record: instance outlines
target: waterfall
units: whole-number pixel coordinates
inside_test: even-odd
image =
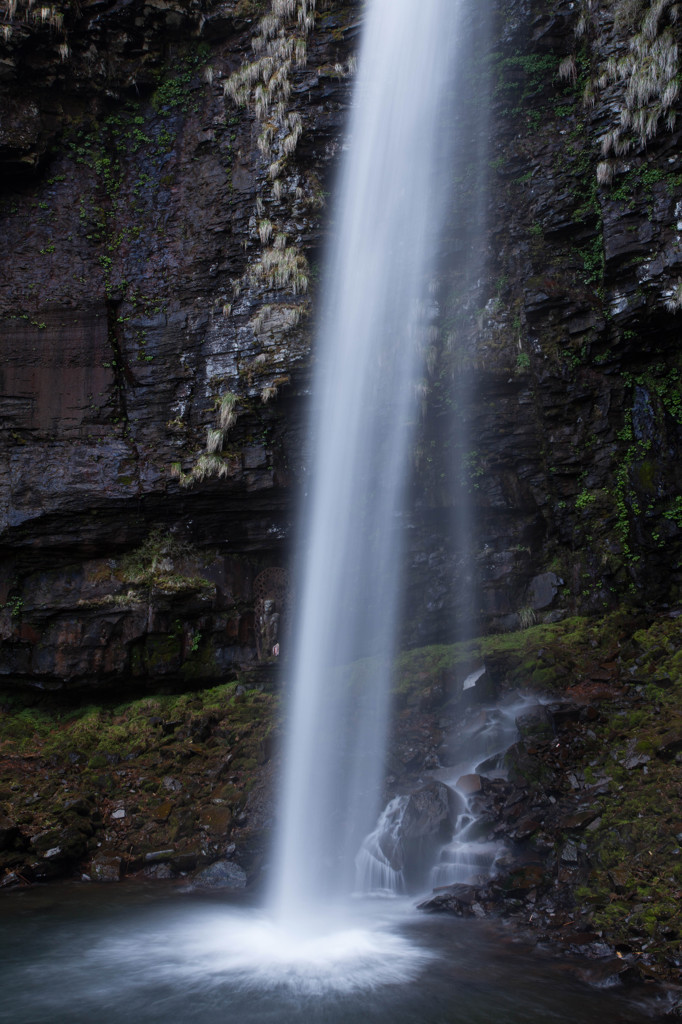
[[[281,825],[275,851],[271,903],[280,921],[317,915],[319,908],[352,890],[354,857],[377,817],[384,762],[391,666],[399,608],[404,500],[409,477],[424,339],[439,310],[429,291],[448,197],[450,139],[441,129],[444,102],[454,102],[451,93],[463,0],[371,0],[368,8],[334,225],[334,243],[326,266],[310,432],[312,445],[311,480],[302,515],[296,627],[289,672],[292,683],[280,810]],[[359,687],[338,668],[362,657],[371,657],[371,686]]]

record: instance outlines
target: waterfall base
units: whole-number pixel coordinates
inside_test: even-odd
[[[91,886],[29,891],[0,902],[0,983],[3,995],[0,1021],[15,1024],[88,1024],[105,1018],[108,1024],[165,1024],[172,1019],[187,1024],[282,1024],[415,1024],[459,1024],[497,1020],[510,1024],[575,1024],[601,1024],[605,1020],[640,1024],[665,1006],[652,1000],[648,1009],[613,990],[595,992],[571,977],[565,956],[559,964],[483,923],[417,915],[401,901],[355,907],[355,924],[312,936],[278,928],[258,909],[204,895],[125,884],[116,888]],[[594,970],[595,963],[581,961],[575,969]]]
[[[243,990],[287,990],[292,994],[306,996],[360,992],[416,978],[424,964],[432,958],[430,954],[389,929],[387,921],[359,921],[327,929],[319,921],[316,926],[297,927],[295,921],[291,927],[279,925],[265,914],[252,910],[242,912],[217,908],[201,916],[201,921],[176,938],[179,943],[177,962],[172,965],[174,971],[191,976],[199,969],[209,976],[221,975]],[[151,935],[152,944],[158,938]]]

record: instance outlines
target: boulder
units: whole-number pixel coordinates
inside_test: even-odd
[[[529,607],[536,611],[550,607],[554,600],[558,592],[559,587],[563,585],[563,580],[554,573],[548,572],[539,575],[535,577],[529,582],[527,599]]]
[[[457,781],[456,785],[458,792],[465,796],[476,794],[481,792],[483,788],[483,781],[480,775],[474,773],[461,776]]]
[[[552,719],[545,706],[538,704],[516,717],[516,724],[522,739],[528,741],[541,742],[552,738],[554,734]]]
[[[404,811],[400,833],[404,840],[420,839],[427,836],[432,836],[442,831],[444,826],[448,826],[451,821],[451,805],[454,798],[453,791],[443,783],[434,780],[410,795]]]
[[[93,880],[104,882],[119,882],[121,875],[121,870],[122,860],[120,856],[109,854],[111,853],[98,853],[92,861],[89,868],[90,875]]]
[[[528,892],[541,886],[547,881],[547,874],[545,866],[537,861],[516,866],[507,874],[497,880],[496,885],[509,895],[518,895]]]
[[[246,872],[234,862],[226,860],[219,860],[195,874],[192,880],[195,887],[206,889],[242,889],[246,887],[247,881]]]
[[[437,889],[431,897],[418,905],[417,909],[429,912],[450,913],[460,917],[467,916],[479,916],[474,908],[478,906],[479,891],[473,886],[462,884],[455,884]]]
[[[199,819],[201,826],[207,828],[210,833],[222,836],[226,835],[232,821],[232,812],[228,806],[224,805],[211,805],[200,810]]]

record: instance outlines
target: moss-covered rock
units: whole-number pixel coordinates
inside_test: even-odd
[[[174,856],[172,872],[186,871],[187,843],[194,844],[191,867],[202,857],[206,863],[221,854],[232,833],[247,837],[255,850],[265,841],[265,836],[251,835],[243,812],[272,751],[267,741],[278,709],[277,697],[233,682],[204,691],[148,697],[121,703],[69,708],[50,701],[5,696],[0,724],[0,812],[3,825],[3,869],[26,869],[27,879],[55,877],[86,868],[94,879],[140,869],[140,859],[153,849],[169,848]],[[87,868],[93,852],[97,852],[95,868]],[[111,867],[111,858],[118,859],[117,873]]]

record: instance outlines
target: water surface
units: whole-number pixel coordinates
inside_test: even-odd
[[[576,1024],[637,1024],[651,1019],[652,1007],[627,997],[625,989],[594,990],[576,978],[577,965],[541,955],[500,929],[481,922],[422,916],[408,902],[369,903],[357,909],[350,925],[314,935],[281,931],[259,908],[211,895],[125,884],[116,886],[69,886],[5,894],[0,903],[0,1021],[16,1024],[177,1024],[238,1022],[242,1024],[344,1024],[361,1021],[370,1024]]]

